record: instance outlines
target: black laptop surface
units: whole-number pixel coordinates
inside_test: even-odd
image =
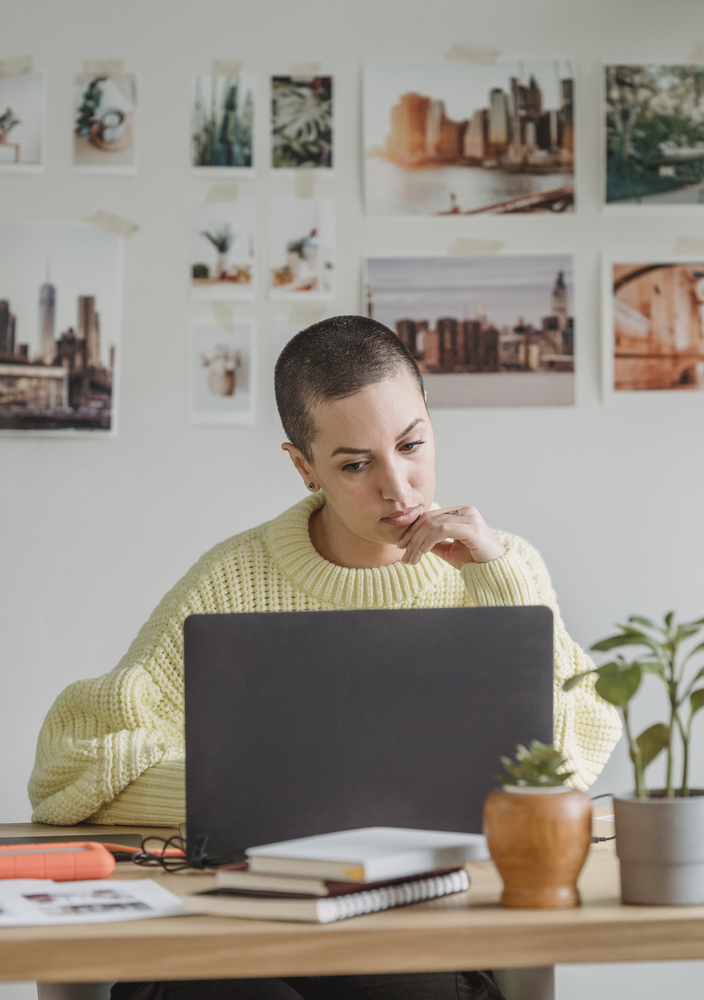
[[[207,856],[225,855],[270,842],[352,828],[381,825],[480,833],[483,800],[496,784],[501,755],[513,755],[517,742],[552,741],[553,617],[548,607],[501,607],[194,615],[185,620],[185,699],[187,831],[190,852],[205,834]]]

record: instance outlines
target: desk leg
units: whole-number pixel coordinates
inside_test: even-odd
[[[37,992],[38,1000],[109,1000],[112,982],[99,982],[95,983],[37,983]]]
[[[555,971],[554,966],[529,968],[516,968],[493,970],[494,979],[506,1000],[555,1000]],[[45,1000],[40,994],[39,1000]],[[46,1000],[54,1000],[54,998],[46,998]],[[64,1000],[57,997],[56,1000]]]

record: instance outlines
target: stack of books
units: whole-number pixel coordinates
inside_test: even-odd
[[[327,923],[346,918],[433,899],[467,890],[470,884],[465,863],[489,858],[485,839],[482,835],[381,827],[372,827],[304,838],[248,849],[246,861],[222,866],[216,871],[217,889],[184,897],[184,909],[188,912],[253,919],[300,921]]]

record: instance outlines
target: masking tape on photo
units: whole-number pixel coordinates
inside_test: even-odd
[[[308,199],[314,197],[314,171],[310,168],[301,168],[295,171],[295,196],[299,199]]]
[[[318,307],[302,305],[296,305],[291,311],[288,316],[288,323],[292,325],[301,325],[306,327],[318,322],[323,316],[326,310],[322,307]]]
[[[690,63],[704,63],[704,44],[700,43],[693,48],[690,54],[689,59]]]
[[[234,320],[232,307],[222,302],[213,302],[213,318],[217,324],[230,333],[234,333]]]
[[[448,255],[455,256],[482,257],[487,257],[496,256],[505,245],[503,241],[477,239],[471,238],[459,238],[448,248]]]
[[[241,59],[213,59],[211,66],[211,76],[236,77],[241,73],[243,62]]]
[[[120,237],[128,238],[139,229],[139,225],[105,210],[98,210],[91,216],[87,216],[83,217],[83,221],[112,233]]]
[[[120,59],[82,59],[83,73],[88,74],[99,74],[118,75],[124,73],[124,62]]]
[[[469,44],[454,44],[448,51],[445,56],[446,60],[450,61],[479,64],[482,65],[494,65],[501,53],[500,49],[481,47]]]
[[[320,73],[320,63],[314,62],[308,63],[292,63],[290,66],[290,76],[293,81],[298,81],[305,82],[316,78]]]
[[[228,202],[236,200],[239,194],[239,186],[237,182],[230,182],[211,185],[204,200],[209,203]]]
[[[688,237],[679,237],[675,242],[672,252],[672,256],[699,256],[704,257],[704,238]]]
[[[33,72],[33,60],[31,55],[27,55],[0,60],[0,77],[9,77]]]

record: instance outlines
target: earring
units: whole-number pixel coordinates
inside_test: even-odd
[[[310,491],[314,491],[314,482],[313,484],[312,482],[308,484],[308,488]]]

